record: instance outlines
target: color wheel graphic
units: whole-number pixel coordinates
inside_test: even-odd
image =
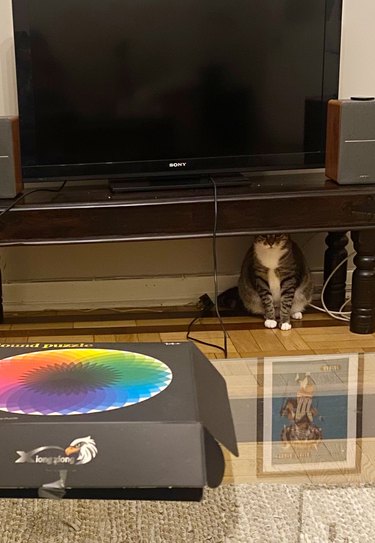
[[[39,351],[17,355],[0,360],[0,410],[12,413],[32,415],[70,415],[96,413],[117,409],[142,402],[162,392],[171,383],[173,376],[169,367],[159,360],[143,354],[119,350],[92,348]]]

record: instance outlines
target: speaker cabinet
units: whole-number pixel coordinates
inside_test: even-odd
[[[0,117],[0,198],[13,198],[23,190],[21,167],[20,140],[19,135],[19,128],[18,117]]]
[[[340,184],[368,184],[375,183],[375,98],[353,98],[348,100],[330,100],[328,104],[326,152],[326,175]]]

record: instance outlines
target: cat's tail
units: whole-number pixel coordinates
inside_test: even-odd
[[[224,309],[236,312],[247,313],[245,308],[239,295],[238,287],[236,286],[231,288],[230,288],[219,294],[217,301],[219,310]]]

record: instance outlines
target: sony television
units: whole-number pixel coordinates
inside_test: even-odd
[[[167,179],[168,186],[178,187],[187,182],[212,176],[225,179],[242,172],[318,168],[324,165],[327,100],[337,97],[338,87],[342,0],[13,0],[13,13],[23,176],[25,181],[99,179],[109,180],[115,186],[138,187],[142,179],[150,187]]]

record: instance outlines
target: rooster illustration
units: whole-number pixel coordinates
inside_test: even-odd
[[[68,456],[76,456],[76,464],[85,464],[89,462],[95,458],[98,452],[95,441],[90,436],[82,438],[78,438],[71,442],[71,443],[65,450],[65,454]]]

